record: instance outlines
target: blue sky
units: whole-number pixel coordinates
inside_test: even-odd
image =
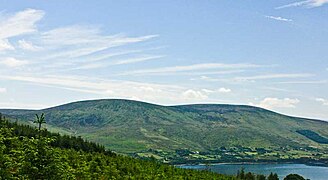
[[[121,98],[139,100],[165,105],[195,103],[214,103],[254,105],[291,115],[328,120],[328,57],[327,53],[328,41],[328,0],[283,1],[279,0],[255,1],[247,0],[227,1],[166,1],[139,0],[135,1],[77,1],[34,1],[0,0],[0,87],[0,108],[30,108],[35,109],[48,107],[78,100],[106,98]]]

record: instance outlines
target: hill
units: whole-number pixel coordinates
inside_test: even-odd
[[[325,159],[328,147],[325,140],[328,136],[328,123],[323,121],[291,117],[256,107],[248,106],[207,104],[172,106],[163,106],[135,101],[115,99],[117,100],[97,100],[76,102],[41,110],[0,110],[4,114],[13,118],[17,118],[19,122],[31,124],[35,114],[43,112],[46,114],[47,126],[50,130],[82,137],[94,142],[100,143],[106,147],[116,152],[129,154],[141,157],[153,156],[164,161],[205,160],[215,160],[230,161],[295,159],[306,158]],[[321,140],[315,142],[313,136]]]

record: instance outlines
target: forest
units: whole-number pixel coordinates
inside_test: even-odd
[[[35,121],[39,126],[38,128],[11,122],[0,114],[0,179],[223,179],[244,179],[275,180],[279,177],[275,174],[270,174],[267,178],[263,175],[256,175],[251,173],[247,173],[242,170],[235,176],[222,175],[208,170],[202,171],[183,169],[158,162],[154,159],[142,160],[117,154],[107,150],[101,145],[83,140],[81,137],[65,136],[55,133],[48,132],[46,129],[42,128],[42,124],[46,122],[43,114],[37,117]],[[292,178],[296,175],[291,175]]]

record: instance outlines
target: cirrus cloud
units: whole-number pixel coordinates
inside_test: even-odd
[[[32,43],[25,40],[19,40],[18,43],[18,45],[21,49],[26,50],[32,51],[36,51],[41,49],[41,47],[36,46]]]
[[[0,16],[1,19],[0,24],[0,51],[9,50],[13,50],[14,48],[12,44],[10,43],[8,39],[14,37],[21,35],[37,32],[37,29],[35,24],[40,20],[41,20],[44,15],[44,12],[40,10],[30,9],[26,9],[26,10],[18,12],[14,14],[6,15],[2,17]]]
[[[7,57],[9,58],[0,59],[0,64],[1,64],[8,67],[13,68],[26,65],[27,63],[28,65],[28,62],[23,60],[19,60],[15,58],[11,57]]]
[[[301,1],[295,2],[281,6],[274,8],[277,9],[281,9],[293,7],[302,7],[302,6],[304,7],[311,8],[323,6],[324,4],[328,3],[328,0],[303,0],[305,1]]]
[[[265,16],[266,18],[275,20],[280,21],[287,22],[291,22],[294,20],[285,18],[278,16]]]

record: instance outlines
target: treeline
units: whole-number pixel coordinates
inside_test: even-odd
[[[265,175],[257,175],[250,172],[246,173],[245,172],[243,168],[240,172],[239,170],[237,174],[237,179],[240,180],[279,180],[279,178],[277,174],[275,173],[270,173],[267,178]],[[301,176],[297,174],[289,174],[282,180],[306,180]]]
[[[115,154],[109,151],[106,151],[104,146],[97,143],[92,142],[84,140],[81,136],[78,137],[66,135],[61,135],[58,133],[54,133],[50,132],[45,129],[44,129],[39,133],[36,129],[35,127],[30,127],[32,126],[19,124],[17,122],[11,123],[3,118],[2,120],[6,127],[14,129],[13,130],[14,135],[18,136],[22,136],[30,138],[36,138],[41,132],[41,136],[44,137],[52,138],[53,140],[50,144],[51,146],[60,148],[69,149],[74,149],[78,151],[81,150],[85,152],[96,152],[108,154]],[[0,116],[1,118],[1,113]]]
[[[168,179],[180,180],[189,179],[210,179],[235,180],[239,179],[246,180],[261,180],[263,179],[274,180],[261,175],[255,175],[251,173],[246,173],[242,170],[237,176],[229,176],[207,171],[202,171],[183,169],[157,162],[154,160],[141,160],[116,154],[105,150],[104,146],[83,140],[81,137],[63,136],[55,133],[51,133],[41,128],[42,121],[36,121],[39,125],[39,130],[33,127],[12,123],[5,119],[0,114],[0,180],[5,179],[73,179]],[[277,178],[276,174],[272,176]]]

